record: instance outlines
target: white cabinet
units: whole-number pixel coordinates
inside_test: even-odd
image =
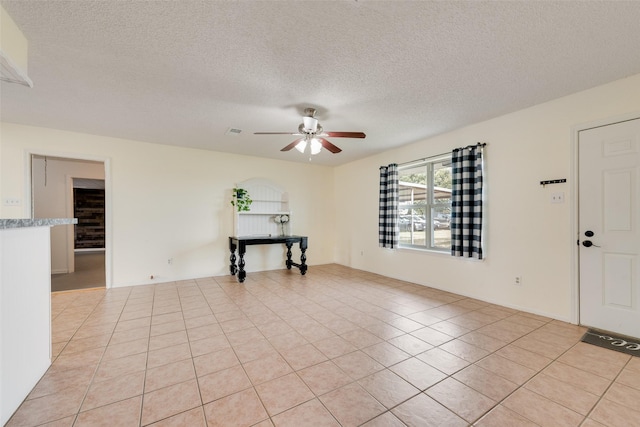
[[[249,211],[238,212],[237,207],[233,206],[234,222],[234,236],[242,237],[251,236],[277,236],[282,235],[284,230],[284,235],[291,235],[291,215],[288,194],[285,190],[273,183],[264,179],[255,178],[237,184],[237,187],[247,190],[249,197],[253,200]],[[286,214],[289,216],[289,222],[284,224],[284,228],[280,224],[275,222],[275,216]]]

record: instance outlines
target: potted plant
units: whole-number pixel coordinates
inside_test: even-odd
[[[237,187],[232,190],[232,197],[231,204],[236,207],[238,212],[245,211],[250,211],[250,208],[252,201],[247,190],[242,188]]]

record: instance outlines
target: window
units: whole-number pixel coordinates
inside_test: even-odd
[[[399,239],[399,247],[435,250],[446,252],[451,251],[451,229],[450,231],[452,182],[451,154],[444,155],[399,166],[399,205],[398,209],[400,234]]]

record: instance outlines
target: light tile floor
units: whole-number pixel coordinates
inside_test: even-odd
[[[585,330],[580,327],[437,290],[336,265],[313,266],[305,277],[288,270],[250,274],[243,285],[230,276],[115,289],[55,293],[52,297],[54,363],[15,414],[7,426],[297,426],[582,426],[587,427],[640,425],[640,359],[579,342]]]

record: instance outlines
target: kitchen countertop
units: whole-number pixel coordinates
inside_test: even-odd
[[[77,224],[78,221],[77,218],[40,218],[36,219],[22,218],[16,219],[0,219],[0,229],[6,229],[21,228],[34,227],[51,226],[73,224]]]

